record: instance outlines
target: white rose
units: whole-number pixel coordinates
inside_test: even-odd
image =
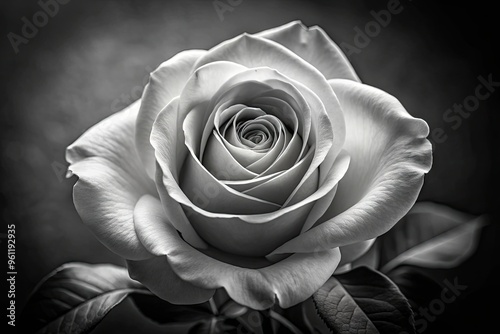
[[[343,53],[319,27],[306,28],[299,22],[292,23],[254,35],[244,34],[224,42],[210,50],[190,50],[182,52],[160,65],[152,74],[141,100],[97,124],[67,149],[67,158],[71,171],[79,177],[74,189],[74,203],[83,221],[109,249],[126,259],[130,274],[160,297],[172,303],[191,304],[208,300],[216,289],[223,288],[238,303],[257,309],[269,308],[277,300],[281,307],[289,307],[305,300],[324,284],[340,264],[349,263],[363,255],[377,237],[391,228],[413,205],[432,163],[427,123],[409,115],[397,99],[378,89],[362,84]]]

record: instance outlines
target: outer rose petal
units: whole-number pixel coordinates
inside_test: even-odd
[[[361,257],[368,252],[368,251],[373,245],[377,238],[375,238],[368,240],[347,245],[340,247],[341,254],[342,256],[340,266],[351,263],[351,262],[355,261]]]
[[[136,124],[137,128],[135,140],[138,152],[149,176],[153,179],[155,168],[155,161],[154,150],[150,143],[150,137],[152,126],[157,115],[171,100],[179,95],[192,72],[194,68],[194,64],[200,56],[206,53],[206,50],[187,50],[179,53],[163,63],[151,74],[149,82],[144,91],[141,105]]]
[[[150,219],[136,221],[136,229],[141,240],[151,253],[159,256],[166,255],[169,263],[174,272],[182,279],[194,285],[207,289],[225,288],[231,298],[241,304],[259,310],[269,308],[278,299],[280,306],[286,308],[301,302],[310,297],[332,275],[340,260],[340,251],[335,249],[307,254],[295,254],[281,261],[264,268],[256,269],[243,268],[218,261],[196,250],[183,241],[173,226],[162,216],[163,212],[161,204],[156,198],[146,195],[138,202],[137,209],[149,215]],[[150,288],[159,290],[167,283],[156,282],[159,286],[151,286],[155,281],[151,279]]]
[[[163,190],[164,196],[161,191],[163,188],[161,183],[158,183],[160,191],[160,197],[164,205],[164,208],[168,215],[173,218],[173,223],[177,230],[182,233],[184,239],[194,246],[203,248],[207,246],[194,230],[185,215],[179,203],[170,197],[167,192]],[[164,145],[160,146],[164,149],[164,155],[174,161],[173,164],[176,164],[175,159],[178,153],[178,134],[176,131],[178,119],[177,108],[179,98],[177,97],[172,100],[163,110],[164,114],[162,121],[165,122],[165,126],[169,126],[160,139],[163,140]],[[152,134],[152,144],[155,144],[155,132],[153,129]],[[172,172],[169,168],[168,172],[172,175]],[[175,171],[175,166],[171,168]],[[160,162],[161,158],[157,158]]]
[[[201,303],[206,301],[212,297],[215,291],[212,289],[205,289],[197,287],[179,278],[173,271],[168,262],[166,256],[161,256],[141,261],[133,261],[127,260],[127,265],[130,277],[142,283],[156,295],[165,300],[178,305],[188,305]]]
[[[329,80],[340,101],[345,114],[347,134],[344,148],[351,156],[352,162],[344,178],[340,181],[336,196],[331,206],[320,221],[319,225],[291,240],[275,250],[273,254],[284,253],[307,252],[316,249],[327,249],[347,245],[376,237],[386,232],[409,211],[415,202],[423,183],[424,174],[429,171],[432,163],[431,143],[426,139],[429,131],[427,124],[422,119],[416,119],[409,115],[399,101],[392,96],[378,89],[348,80]]]
[[[114,252],[127,259],[145,259],[151,256],[139,241],[134,229],[133,212],[137,200],[146,193],[156,194],[154,183],[145,175],[134,145],[135,123],[140,101],[137,101],[122,111],[111,116],[94,126],[67,148],[66,155],[66,160],[70,163],[69,170],[79,178],[74,187],[73,195],[75,207],[83,221],[92,231],[104,245]]]
[[[373,269],[377,269],[379,267],[380,257],[380,252],[379,247],[380,249],[379,239],[377,239],[369,249],[360,257],[352,262],[352,267],[353,269],[361,266],[366,266]]]
[[[341,50],[328,36],[320,27],[314,26],[309,28],[303,25],[301,21],[294,21],[284,25],[261,32],[255,35],[272,40],[286,47],[317,68],[327,79],[348,79],[361,82],[349,61]]]

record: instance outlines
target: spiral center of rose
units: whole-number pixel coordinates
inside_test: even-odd
[[[292,110],[287,110],[285,106],[255,103],[255,101],[248,101],[247,104],[237,103],[227,107],[227,105],[219,107],[214,120],[214,127],[201,158],[203,164],[213,175],[222,180],[236,180],[239,175],[244,175],[246,179],[272,174],[289,168],[300,159],[302,144],[300,136],[297,132],[297,122],[290,120],[290,116],[283,117]],[[224,151],[230,159],[219,161],[213,158],[219,155],[224,153],[214,153]],[[235,173],[236,171],[245,169],[245,173]],[[291,141],[292,149],[288,148]]]
[[[243,147],[251,150],[264,152],[270,149],[276,142],[276,140],[280,135],[284,126],[280,120],[274,116],[266,114],[266,112],[259,108],[244,107],[222,126],[222,135],[229,143]]]

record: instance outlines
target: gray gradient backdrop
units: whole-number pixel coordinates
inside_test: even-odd
[[[6,37],[8,32],[21,33],[22,17],[30,19],[40,8],[35,1],[3,1],[1,6],[2,42],[1,71],[2,75],[1,122],[2,224],[16,223],[18,284],[17,303],[20,308],[37,282],[52,269],[68,261],[124,263],[100,244],[81,222],[72,203],[72,186],[76,179],[60,180],[60,167],[65,164],[64,149],[88,128],[139,96],[149,74],[158,64],[184,49],[207,48],[243,32],[256,32],[300,18],[307,25],[319,25],[337,42],[353,43],[356,25],[362,29],[372,18],[369,11],[384,9],[388,1],[243,1],[220,20],[211,1],[87,1],[73,0],[59,8],[59,12],[25,45],[20,45],[16,55]],[[492,143],[499,131],[492,126],[497,120],[499,91],[481,103],[478,109],[455,131],[443,119],[444,111],[474,93],[478,76],[493,73],[494,50],[493,11],[478,7],[445,7],[422,1],[400,1],[404,9],[359,53],[348,56],[363,82],[383,89],[397,97],[413,116],[425,119],[432,129],[440,127],[446,132],[447,140],[434,146],[434,167],[426,178],[420,200],[433,200],[473,214],[489,212],[498,201],[492,196],[494,152],[498,155],[498,147]],[[161,332],[165,330],[151,322],[139,322],[129,303],[113,311],[103,328],[117,321],[130,331]]]

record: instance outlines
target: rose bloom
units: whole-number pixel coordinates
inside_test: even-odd
[[[362,83],[338,46],[318,27],[307,28],[298,21],[256,34],[243,34],[207,50],[182,51],[162,64],[152,73],[141,100],[92,127],[67,149],[68,169],[79,178],[74,187],[74,203],[81,218],[103,244],[126,260],[131,277],[141,282],[159,297],[176,304],[193,304],[206,301],[221,287],[238,303],[256,309],[265,309],[276,303],[285,308],[304,301],[323,285],[338,267],[360,259],[370,248],[376,238],[390,229],[413,205],[432,163],[427,122],[411,117],[397,99],[385,92]]]

